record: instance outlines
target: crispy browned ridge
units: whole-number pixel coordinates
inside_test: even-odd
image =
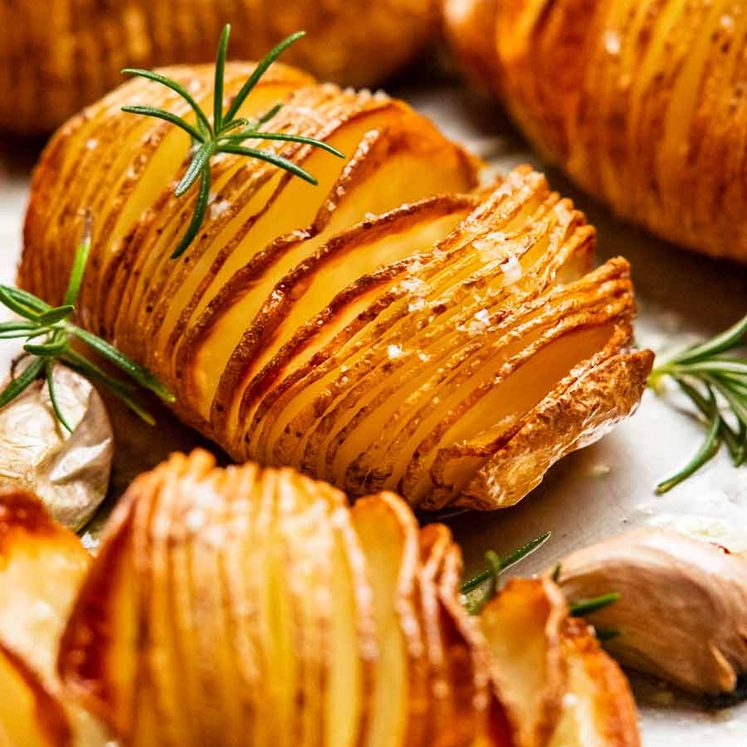
[[[543,175],[521,166],[490,186],[476,190],[478,164],[407,105],[387,97],[321,85],[293,68],[275,65],[247,101],[243,113],[252,117],[282,99],[286,104],[273,122],[277,129],[325,139],[344,150],[346,161],[291,143],[264,144],[308,167],[321,181],[315,188],[262,162],[225,157],[215,164],[212,207],[200,236],[179,262],[167,259],[189,218],[195,196],[176,200],[171,191],[190,143],[172,126],[120,113],[121,104],[139,102],[180,110],[174,95],[137,80],[127,84],[67,123],[50,142],[34,175],[18,282],[52,302],[60,301],[82,222],[80,208],[90,208],[96,218],[92,252],[81,295],[78,321],[151,369],[176,394],[176,414],[222,446],[237,462],[252,459],[266,465],[289,465],[333,483],[355,497],[380,490],[396,490],[417,507],[435,510],[453,504],[489,509],[514,504],[539,483],[549,466],[567,453],[598,438],[637,406],[651,365],[651,352],[631,350],[634,303],[628,263],[619,257],[591,270],[595,231],[571,202],[551,191]],[[209,67],[182,67],[169,70],[205,103],[211,83]],[[233,96],[252,66],[235,63],[226,72],[226,96]]]
[[[332,3],[303,0],[278,4],[268,0],[126,0],[114,3],[100,3],[87,0],[47,0],[43,2],[3,2],[0,6],[0,28],[5,29],[0,51],[0,129],[25,135],[50,131],[121,82],[121,70],[126,67],[146,67],[179,63],[200,63],[212,61],[223,24],[233,23],[232,55],[239,59],[259,59],[282,38],[303,28],[308,37],[287,51],[283,59],[302,67],[324,79],[355,86],[376,85],[413,59],[433,33],[436,19],[435,0],[350,0]]]
[[[608,0],[443,0],[445,23],[453,47],[474,78],[500,94],[524,132],[547,160],[561,165],[588,193],[608,203],[616,213],[685,248],[747,262],[747,99],[744,82],[747,22],[743,0],[717,0],[710,2]]]
[[[386,492],[363,498],[350,508],[344,493],[289,469],[262,469],[252,463],[221,469],[209,454],[198,451],[188,456],[178,454],[135,481],[117,507],[92,569],[82,587],[61,642],[59,668],[66,695],[102,718],[123,745],[139,747],[172,744],[194,747],[209,744],[376,746],[380,747],[589,747],[639,747],[635,708],[625,676],[601,648],[587,624],[569,617],[567,601],[551,580],[515,580],[488,606],[482,619],[468,616],[458,597],[463,558],[447,527],[436,523],[420,529],[411,508],[396,495]]]

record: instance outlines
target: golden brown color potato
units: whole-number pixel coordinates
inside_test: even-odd
[[[212,61],[222,26],[229,21],[235,27],[231,55],[241,59],[260,59],[276,42],[301,29],[309,35],[285,53],[284,58],[327,80],[358,86],[377,84],[412,60],[433,32],[436,17],[435,0],[297,0],[280,4],[267,0],[125,0],[115,3],[82,0],[0,2],[0,92],[0,128],[21,134],[48,132],[120,83],[122,68]]]
[[[56,669],[56,661],[61,635],[77,592],[89,568],[90,557],[74,534],[52,521],[39,499],[25,492],[3,489],[0,493],[0,659],[0,746],[12,747],[101,747],[106,741],[103,730],[90,716],[63,697]]]
[[[252,463],[220,470],[205,451],[177,456],[136,480],[119,505],[71,615],[61,646],[59,668],[68,696],[102,717],[125,747],[240,745],[411,747],[526,747],[550,742],[525,742],[505,714],[533,714],[535,696],[526,683],[556,680],[552,713],[567,739],[551,742],[559,747],[638,747],[636,717],[627,683],[612,660],[598,648],[587,626],[570,618],[562,594],[550,581],[526,581],[527,594],[514,592],[516,581],[491,606],[482,627],[459,604],[461,553],[443,524],[420,529],[408,505],[389,492],[361,499],[350,509],[345,494],[287,468],[262,470]],[[547,624],[534,588],[552,597],[552,624]],[[520,630],[499,622],[507,616],[524,621]],[[549,648],[553,655],[533,658],[526,652]],[[578,740],[581,733],[594,736],[595,742]]]
[[[636,708],[626,678],[620,669],[600,647],[592,629],[581,620],[569,617],[568,606],[562,593],[549,579],[514,579],[481,613],[480,626],[487,643],[491,679],[513,727],[515,747],[640,747]]]
[[[744,178],[747,124],[747,100],[744,81],[747,19],[743,0],[687,1],[675,0],[443,0],[444,18],[453,46],[471,72],[500,93],[518,123],[546,160],[561,165],[586,191],[608,203],[616,213],[679,245],[713,255],[747,261],[747,182]]]
[[[543,176],[521,166],[490,187],[475,192],[477,164],[401,101],[316,84],[294,69],[275,65],[247,100],[243,113],[250,118],[282,98],[285,103],[272,128],[325,139],[347,155],[344,161],[308,147],[274,142],[270,146],[310,170],[320,181],[316,188],[261,161],[228,156],[216,158],[210,214],[196,241],[179,261],[168,259],[193,208],[194,196],[177,200],[171,189],[189,147],[188,137],[170,125],[120,113],[121,104],[146,102],[184,112],[172,94],[139,81],[128,83],[63,127],[49,145],[36,172],[27,216],[20,284],[53,302],[61,298],[81,223],[77,210],[87,206],[95,215],[93,250],[80,297],[79,321],[151,369],[175,394],[178,415],[221,445],[235,460],[294,466],[358,496],[381,490],[396,490],[417,506],[435,510],[454,503],[486,509],[514,504],[539,483],[548,467],[568,452],[593,441],[637,406],[651,365],[651,352],[630,350],[634,304],[627,262],[617,258],[590,272],[595,232],[571,203],[550,190]],[[175,68],[169,72],[206,100],[211,80],[208,68]],[[226,96],[234,94],[251,67],[232,64],[227,71]]]

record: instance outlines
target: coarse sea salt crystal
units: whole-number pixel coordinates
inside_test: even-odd
[[[487,262],[496,259],[497,255],[499,256],[502,250],[500,244],[507,238],[504,232],[492,232],[479,239],[472,241],[473,247],[477,250],[482,261]]]
[[[222,201],[213,203],[210,207],[210,218],[215,219],[219,217],[225,213],[231,206],[231,202],[227,200]]]
[[[394,344],[390,344],[387,349],[387,354],[389,358],[393,360],[401,357],[404,355],[404,351],[401,346]]]
[[[620,34],[615,29],[608,29],[604,34],[603,41],[606,52],[611,55],[615,56],[620,54],[621,48],[621,41]]]
[[[523,272],[519,261],[517,257],[514,256],[509,258],[499,266],[504,274],[504,279],[506,284],[512,284],[518,281],[522,276]]]

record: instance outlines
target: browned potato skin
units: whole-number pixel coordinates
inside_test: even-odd
[[[617,214],[682,247],[747,263],[747,183],[744,177],[747,129],[747,99],[743,94],[745,42],[744,2],[736,0],[684,2],[662,0],[646,3],[628,0],[444,0],[444,14],[454,48],[468,69],[475,70],[475,49],[480,50],[479,59],[493,61],[479,65],[480,78],[501,95],[518,124],[546,160],[563,167],[582,188],[608,204]],[[485,40],[484,22],[492,16],[492,43],[469,43],[477,35]]]
[[[284,156],[303,162],[316,157],[314,171],[339,163],[339,176],[328,175],[329,185],[294,194],[299,183],[255,160],[228,156],[215,165],[216,203],[226,208],[211,214],[185,257],[174,263],[167,258],[193,207],[193,194],[177,200],[169,180],[179,175],[189,139],[168,124],[120,113],[121,104],[144,103],[176,108],[173,95],[143,81],[131,81],[65,124],[53,138],[35,172],[18,283],[55,304],[61,299],[80,228],[79,207],[88,206],[97,216],[89,265],[80,294],[79,322],[152,370],[175,393],[177,415],[222,446],[236,461],[291,466],[337,485],[353,498],[391,489],[422,509],[441,509],[453,503],[486,510],[513,505],[538,484],[553,461],[599,437],[637,407],[652,360],[650,351],[631,351],[634,298],[628,263],[618,257],[591,271],[595,231],[572,203],[551,190],[544,176],[520,166],[492,186],[476,191],[478,163],[402,101],[320,84],[295,69],[276,64],[248,99],[287,101],[274,123],[311,136],[344,139],[347,163],[293,144],[276,146]],[[184,66],[168,71],[204,99],[211,89],[211,68]],[[226,97],[236,92],[252,66],[231,62],[226,71]],[[309,202],[300,225],[288,223]],[[493,405],[506,408],[493,421]]]
[[[48,2],[5,2],[0,5],[0,27],[6,31],[0,49],[0,129],[24,135],[51,131],[69,117],[121,82],[121,68],[208,62],[214,58],[217,41],[224,23],[231,22],[234,28],[230,56],[240,59],[259,59],[278,41],[297,30],[306,30],[308,37],[284,53],[285,61],[296,64],[325,79],[354,86],[375,85],[412,60],[432,34],[436,22],[435,0],[382,0],[376,3],[365,0],[299,0],[279,5],[269,0],[132,0],[118,3],[100,3],[87,0],[52,0]]]

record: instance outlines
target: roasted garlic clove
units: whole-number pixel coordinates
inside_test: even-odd
[[[75,531],[85,524],[105,497],[108,487],[114,447],[113,432],[105,406],[97,391],[88,380],[68,368],[57,365],[54,371],[55,393],[65,417],[74,431],[69,434],[60,424],[53,411],[45,382],[40,381],[31,386],[19,397],[0,411],[0,486],[19,487],[39,495],[54,520]]]
[[[609,651],[625,666],[659,677],[695,694],[714,694],[734,691],[739,675],[747,670],[747,559],[717,545],[697,540],[674,532],[657,529],[642,529],[627,533],[573,553],[561,562],[559,570],[552,569],[559,584],[570,600],[590,598],[613,591],[621,595],[619,601],[587,616],[596,627],[614,629],[617,635],[606,644]]]

